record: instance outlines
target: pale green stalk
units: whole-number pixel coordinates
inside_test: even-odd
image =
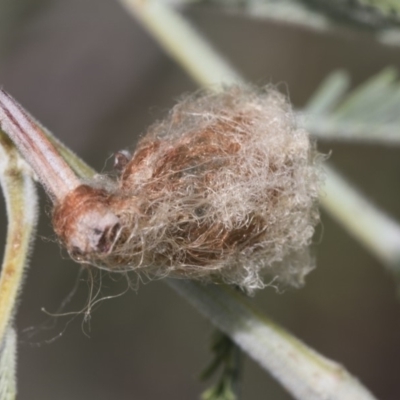
[[[335,108],[350,86],[350,78],[348,73],[342,70],[338,70],[330,74],[319,87],[307,104],[307,113],[325,116]]]
[[[304,113],[298,113],[298,122],[307,129],[316,139],[354,143],[394,146],[400,146],[400,128],[398,123],[386,123],[379,126],[366,122],[358,124],[346,121],[338,121],[335,116],[325,116],[319,117]]]
[[[358,240],[379,259],[389,267],[394,273],[399,274],[400,270],[400,229],[398,223],[374,206],[367,200],[333,169],[331,168],[326,170],[327,174],[325,185],[321,192],[320,200],[325,209],[353,235]]]
[[[0,181],[5,199],[8,218],[7,239],[0,279],[0,341],[2,348],[0,357],[0,400],[13,399],[16,393],[15,382],[15,334],[12,328],[12,324],[18,295],[21,288],[24,272],[37,220],[37,197],[30,169],[20,157],[16,149],[6,135],[0,131]]]
[[[296,399],[307,400],[372,400],[376,398],[340,365],[328,359],[311,349],[281,327],[266,317],[249,302],[243,295],[229,287],[212,285],[204,285],[191,281],[181,281],[174,279],[168,279],[168,284],[183,296],[222,331],[227,334],[250,356],[263,368],[269,371]]]

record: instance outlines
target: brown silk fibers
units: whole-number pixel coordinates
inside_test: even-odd
[[[120,153],[118,163],[122,170],[116,182],[108,188],[99,188],[95,185],[82,185],[55,207],[53,219],[56,231],[72,256],[78,261],[93,264],[111,271],[134,270],[152,277],[171,276],[237,285],[248,292],[264,287],[264,272],[286,283],[297,285],[302,283],[304,275],[313,267],[308,250],[319,216],[316,205],[320,179],[320,157],[307,132],[296,127],[291,108],[285,97],[271,88],[260,89],[233,87],[216,94],[202,93],[185,99],[176,105],[165,120],[153,125],[139,143],[132,157],[125,162]]]

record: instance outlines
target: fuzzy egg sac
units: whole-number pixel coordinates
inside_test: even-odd
[[[152,278],[168,276],[235,285],[250,293],[274,280],[299,286],[314,264],[308,250],[319,219],[317,200],[320,182],[320,155],[306,130],[297,127],[291,107],[284,96],[272,88],[235,87],[227,88],[219,93],[202,92],[183,98],[170,112],[166,119],[154,124],[141,139],[132,155],[125,151],[118,154],[117,165],[120,173],[111,184],[88,183],[77,188],[55,207],[53,217],[55,230],[73,258],[82,263],[89,263],[111,271],[134,271]]]

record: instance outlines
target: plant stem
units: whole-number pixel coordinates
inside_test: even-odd
[[[213,324],[232,338],[238,346],[274,376],[296,399],[305,400],[371,400],[376,398],[366,389],[340,365],[324,357],[308,347],[300,341],[266,317],[249,302],[244,296],[228,287],[224,286],[210,285],[205,286],[197,282],[168,279],[167,283],[183,296],[203,314],[211,320]]]
[[[319,115],[325,115],[332,111],[338,104],[343,96],[350,87],[350,78],[347,72],[339,70],[330,74],[318,88],[309,101],[306,107],[307,113]]]
[[[15,304],[30,248],[30,243],[35,229],[37,218],[37,199],[35,187],[32,181],[31,170],[20,157],[14,146],[4,133],[0,131],[0,181],[4,194],[9,222],[7,231],[7,239],[0,281],[0,340],[2,340],[15,308]]]
[[[356,124],[346,121],[339,121],[333,116],[325,116],[319,117],[302,112],[298,114],[298,120],[301,125],[306,127],[309,132],[318,139],[340,142],[395,146],[400,146],[400,130],[398,123],[382,123],[379,127],[366,123]]]
[[[325,169],[326,179],[325,185],[321,192],[320,200],[325,209],[382,262],[386,264],[396,274],[400,274],[400,227],[394,220],[375,207],[363,196],[358,192],[332,168]]]
[[[0,394],[5,395],[1,399],[11,399],[15,397],[15,362],[14,358],[15,350],[15,335],[11,326],[15,311],[17,297],[20,290],[30,248],[30,244],[33,238],[37,220],[37,198],[35,188],[33,183],[31,170],[20,157],[13,144],[4,133],[0,131],[0,182],[5,198],[8,218],[7,239],[0,280],[0,342],[2,347],[0,365]]]

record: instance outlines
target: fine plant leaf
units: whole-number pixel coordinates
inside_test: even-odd
[[[317,91],[300,114],[301,123],[314,135],[320,139],[357,141],[374,143],[400,144],[400,96],[400,84],[397,80],[397,72],[391,68],[387,68],[350,92],[344,94],[347,78],[343,73],[337,73],[326,80]]]
[[[205,381],[217,376],[219,369],[221,372],[216,383],[210,388],[205,391],[202,396],[202,400],[238,400],[237,394],[240,380],[241,362],[242,361],[241,352],[237,345],[231,340],[229,336],[218,330],[216,330],[213,335],[211,342],[211,350],[213,354],[213,358],[208,366],[204,370],[201,375],[200,378]]]

